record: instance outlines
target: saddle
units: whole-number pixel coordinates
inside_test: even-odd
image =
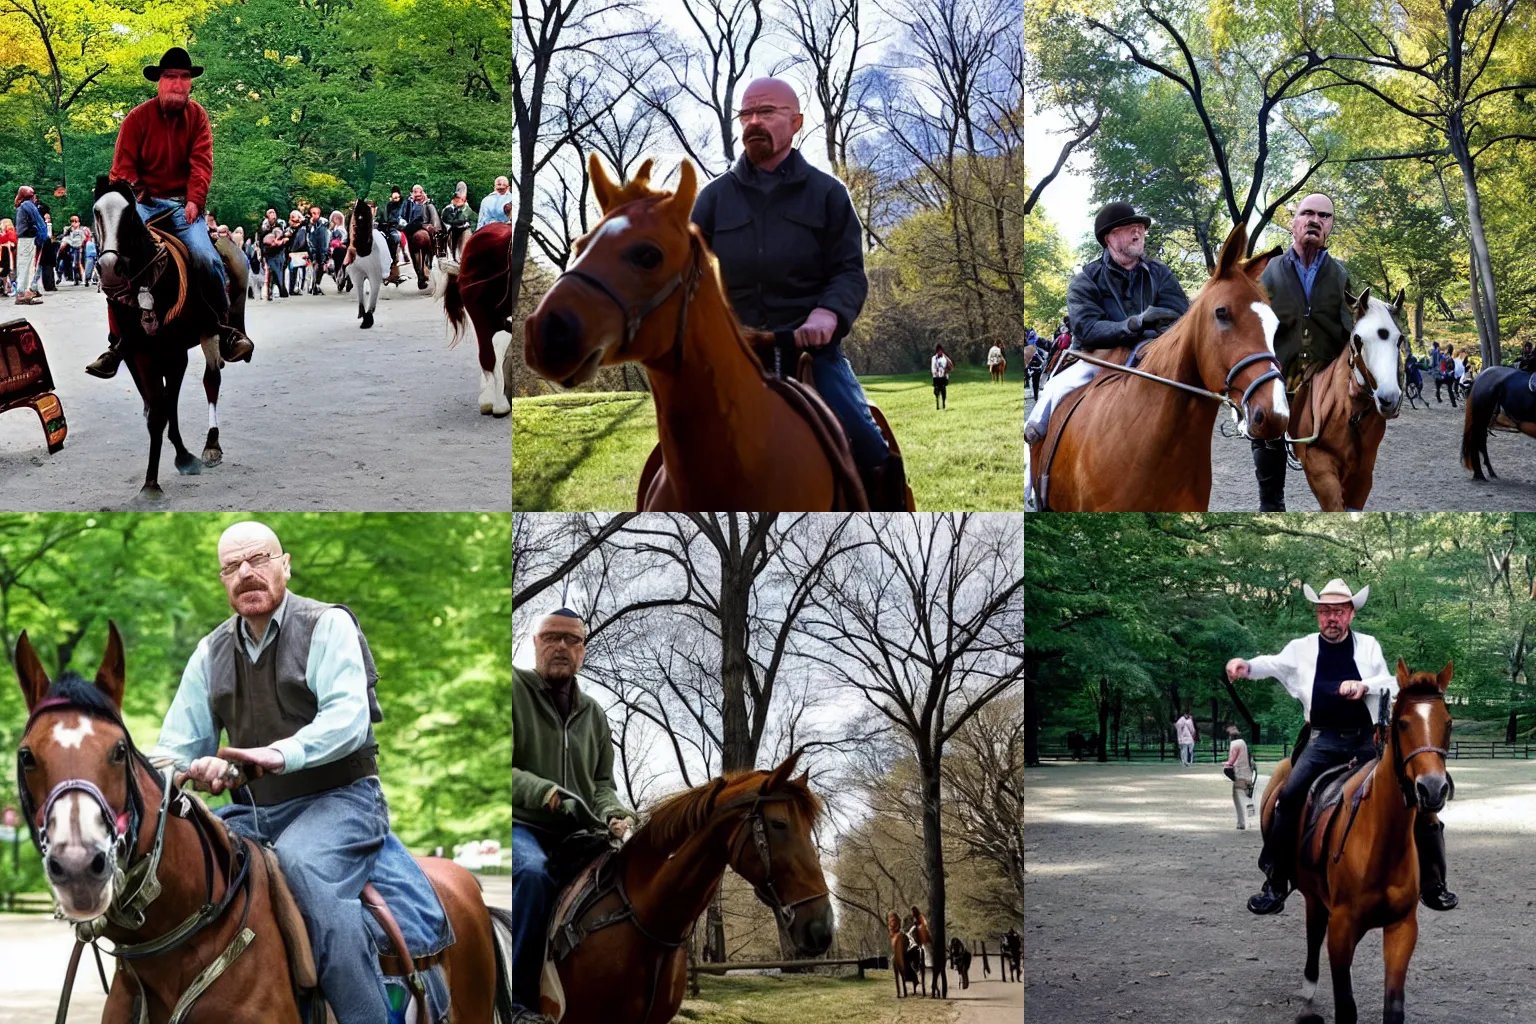
[[[378,953],[379,965],[383,976],[404,978],[417,1008],[417,1021],[421,1024],[438,1019],[447,1012],[447,993],[438,970],[436,978],[425,973],[439,966],[452,940],[431,954],[413,957],[401,926],[378,890],[370,881],[364,886],[360,899],[387,937],[391,951]],[[310,1020],[318,1023],[326,1019],[313,952],[302,915],[282,872],[275,850],[264,844],[251,843],[260,851],[268,875],[270,900],[288,955],[292,984],[298,994],[310,999]],[[439,1018],[430,1015],[429,1004],[438,1008]]]
[[[561,867],[559,850],[550,860],[558,881],[562,881],[549,924],[548,939],[540,980],[541,1012],[558,1022],[565,1012],[566,1000],[557,965],[572,954],[586,937],[606,927],[633,919],[634,914],[614,860],[618,847],[617,841],[607,838],[595,858],[578,865],[573,860]],[[596,847],[595,839],[587,849]]]
[[[1086,384],[1071,391],[1053,413],[1044,439],[1032,448],[1029,461],[1033,487],[1038,511],[1049,511],[1049,482],[1051,466],[1062,436],[1072,416],[1090,392],[1112,381],[1122,381],[1129,375],[1113,373],[1100,373]],[[1123,365],[1133,365],[1134,350],[1126,345],[1097,353],[1100,358]]]
[[[1342,855],[1344,845],[1362,800],[1369,795],[1375,766],[1380,758],[1373,758],[1363,764],[1353,761],[1328,769],[1312,782],[1302,812],[1303,826],[1299,846],[1300,862],[1315,870],[1324,870],[1329,838],[1339,819],[1346,785],[1363,771],[1367,775],[1353,793],[1338,856]]]

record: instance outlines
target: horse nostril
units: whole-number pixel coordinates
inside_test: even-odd
[[[107,860],[104,854],[98,852],[91,861],[91,872],[98,877],[104,875],[107,865]]]
[[[63,866],[57,857],[49,856],[47,859],[47,867],[49,876],[57,880],[62,880],[65,874]]]
[[[1250,415],[1254,426],[1257,428],[1262,428],[1266,420],[1266,414],[1264,409],[1257,408],[1252,410]]]
[[[570,311],[565,309],[554,309],[544,316],[541,330],[542,344],[546,360],[555,366],[567,366],[577,360],[578,350],[581,335],[579,325]]]

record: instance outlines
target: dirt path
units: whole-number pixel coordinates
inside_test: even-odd
[[[1028,1020],[1064,1024],[1101,1024],[1106,1021],[1290,1024],[1298,1011],[1305,949],[1303,905],[1294,901],[1278,916],[1258,918],[1246,911],[1245,900],[1263,881],[1255,865],[1261,841],[1257,831],[1236,831],[1229,784],[1214,767],[1081,765],[1030,768],[1026,778],[1026,896],[1024,970]],[[1419,912],[1420,938],[1409,972],[1405,999],[1409,1021],[1528,1022],[1535,969],[1529,950],[1536,937],[1526,879],[1536,822],[1536,761],[1476,761],[1452,761],[1458,796],[1444,813],[1451,885],[1462,905],[1450,913]],[[1380,1020],[1383,987],[1380,931],[1375,931],[1358,946],[1353,979],[1361,1020]],[[1317,1010],[1333,1021],[1332,989],[1325,963]]]
[[[950,999],[955,1003],[958,1013],[956,1024],[1020,1024],[1024,1004],[1024,986],[1017,983],[1005,983],[995,977],[983,980],[973,978],[969,989],[960,989],[957,984],[950,989]],[[980,970],[978,962],[973,965],[975,972]]]
[[[1460,463],[1459,456],[1464,417],[1464,407],[1434,402],[1431,386],[1428,407],[1407,408],[1389,425],[1378,455],[1372,492],[1366,507],[1371,510],[1468,511],[1536,510],[1536,439],[1500,430],[1489,438],[1489,454],[1499,479],[1477,484]],[[1223,435],[1220,427],[1230,419],[1222,415],[1213,434],[1211,511],[1257,511],[1258,496],[1249,441]],[[1319,511],[1318,505],[1301,472],[1287,474],[1286,505],[1289,511]],[[1027,410],[1033,410],[1033,401],[1027,400]]]
[[[0,1024],[32,1024],[53,1019],[74,939],[68,925],[43,915],[0,914]],[[89,951],[84,953],[68,1015],[71,1022],[99,1021],[105,1000]],[[483,876],[484,897],[488,905],[511,907],[511,876]],[[103,957],[110,981],[116,964],[110,957]]]
[[[225,368],[219,413],[224,462],[195,476],[178,476],[166,443],[159,476],[165,497],[155,508],[170,510],[284,509],[289,510],[502,510],[510,508],[510,424],[478,412],[479,369],[472,337],[450,351],[441,301],[408,282],[398,289],[386,287],[370,331],[357,328],[355,294],[337,295],[328,281],[325,294],[249,304],[248,329],[257,347],[254,361]],[[48,456],[36,415],[28,408],[0,416],[0,505],[11,510],[106,510],[147,507],[137,497],[149,448],[140,399],[125,368],[110,382],[87,376],[82,368],[105,348],[105,302],[95,291],[64,284],[40,306],[7,306],[3,316],[29,318],[41,336],[70,428],[64,450]],[[194,353],[180,402],[184,439],[199,454],[207,425],[200,354]]]

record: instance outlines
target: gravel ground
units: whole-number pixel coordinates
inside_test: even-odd
[[[0,416],[0,506],[10,510],[106,510],[154,507],[169,510],[504,510],[510,508],[510,424],[478,412],[480,375],[473,338],[448,351],[449,332],[440,300],[408,281],[397,289],[386,285],[372,330],[358,330],[355,293],[338,296],[328,280],[325,294],[248,304],[248,332],[257,346],[253,363],[225,367],[219,409],[223,463],[193,476],[178,476],[167,441],[159,470],[165,498],[152,507],[138,497],[149,451],[141,404],[126,367],[111,382],[89,377],[82,368],[106,347],[106,302],[96,291],[63,284],[39,306],[7,306],[6,315],[30,319],[43,341],[70,430],[63,450],[48,456],[36,414],[25,408]],[[194,352],[179,403],[184,440],[195,454],[201,452],[207,421],[200,353]]]
[[[1026,851],[1025,978],[1026,1020],[1051,1024],[1102,1024],[1107,1021],[1279,1024],[1295,1019],[1305,956],[1304,906],[1294,897],[1279,916],[1259,918],[1246,911],[1245,899],[1263,883],[1255,862],[1262,842],[1257,831],[1236,831],[1230,784],[1215,766],[1051,764],[1026,773]],[[1410,1022],[1529,1022],[1536,965],[1529,863],[1536,832],[1536,761],[1451,761],[1458,793],[1441,817],[1446,824],[1450,887],[1460,896],[1460,908],[1443,914],[1419,907],[1420,936],[1407,979],[1406,1006]],[[1369,933],[1359,945],[1352,974],[1361,1021],[1379,1020],[1384,988],[1380,930]],[[1316,1010],[1332,1021],[1333,1003],[1325,950]],[[1259,765],[1266,780],[1274,764]]]
[[[1367,509],[1383,511],[1487,511],[1536,510],[1536,440],[1513,432],[1497,430],[1489,440],[1489,454],[1499,479],[1477,484],[1461,466],[1459,453],[1464,422],[1464,407],[1434,402],[1431,386],[1428,407],[1408,408],[1406,404],[1399,418],[1389,423],[1377,460],[1374,482]],[[1211,511],[1258,511],[1258,496],[1249,441],[1221,436],[1221,426],[1231,420],[1225,413],[1219,418],[1212,442],[1213,479],[1210,506]],[[1290,511],[1320,511],[1303,473],[1292,471],[1287,475],[1286,504]],[[1035,403],[1027,398],[1026,417]]]

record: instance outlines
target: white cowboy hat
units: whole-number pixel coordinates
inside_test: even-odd
[[[1370,586],[1365,586],[1357,593],[1352,593],[1348,585],[1341,578],[1334,578],[1327,583],[1320,593],[1316,592],[1307,584],[1303,583],[1303,591],[1306,599],[1315,604],[1333,604],[1352,603],[1357,610],[1365,604],[1369,594]]]

